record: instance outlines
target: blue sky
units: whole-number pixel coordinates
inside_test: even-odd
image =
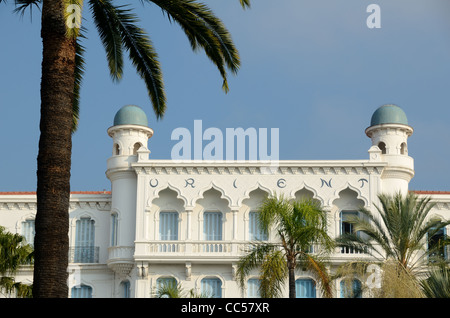
[[[112,142],[106,131],[112,124],[116,111],[125,104],[137,104],[147,111],[150,125],[155,132],[149,143],[152,159],[170,159],[171,149],[177,143],[170,138],[173,130],[181,126],[193,130],[194,120],[202,120],[203,128],[216,127],[225,132],[225,128],[280,128],[280,159],[367,159],[371,142],[364,132],[374,111],[383,104],[394,103],[403,108],[415,133],[409,138],[409,154],[414,157],[416,174],[410,184],[410,189],[450,191],[450,164],[450,111],[449,103],[450,80],[450,5],[441,0],[282,0],[253,0],[251,10],[242,10],[237,0],[204,0],[227,26],[240,53],[242,66],[238,74],[229,78],[230,93],[222,92],[220,74],[202,52],[192,52],[185,36],[178,25],[170,23],[158,7],[133,3],[141,19],[141,26],[148,32],[159,55],[163,70],[169,108],[161,121],[156,120],[144,85],[127,60],[122,82],[114,83],[110,79],[103,48],[86,6],[83,12],[88,33],[85,42],[87,67],[81,93],[81,118],[78,132],[73,136],[72,191],[110,190],[110,182],[105,176],[106,162],[112,151]],[[41,61],[40,16],[38,9],[22,17],[13,13],[13,1],[0,5],[0,128],[1,138],[0,191],[34,191],[36,186],[36,158],[38,152]],[[381,9],[381,29],[369,29],[366,24],[368,4],[377,3]]]

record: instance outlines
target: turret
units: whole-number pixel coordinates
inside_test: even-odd
[[[372,141],[372,148],[368,151],[371,153],[379,154],[378,160],[389,163],[382,173],[381,192],[387,194],[393,194],[400,191],[403,195],[408,192],[408,185],[414,174],[414,161],[408,154],[408,145],[407,141],[408,137],[412,135],[413,129],[409,124],[405,113],[401,108],[396,105],[388,104],[380,107],[375,111],[371,119],[371,125],[365,130],[366,134]]]
[[[132,105],[128,105],[121,108],[116,114],[114,118],[114,125],[108,129],[108,134],[113,140],[113,145],[112,156],[108,159],[106,175],[111,181],[112,200],[111,205],[111,236],[108,261],[108,265],[121,276],[126,276],[130,271],[134,264],[133,256],[134,250],[136,211],[137,181],[137,176],[130,164],[137,161],[137,153],[139,149],[143,149],[147,150],[148,140],[153,134],[153,130],[148,127],[148,122],[146,114],[140,107]]]

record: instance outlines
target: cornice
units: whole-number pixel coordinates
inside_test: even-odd
[[[81,191],[79,192],[71,192],[70,201],[70,209],[80,208],[83,209],[95,209],[101,211],[110,211],[111,193],[108,191]],[[10,193],[6,194],[0,193],[0,210],[31,211],[36,211],[37,207],[36,200],[36,193],[28,193],[25,195],[21,193]]]
[[[360,161],[284,161],[274,162],[252,161],[184,161],[160,160],[153,160],[151,161],[133,163],[132,166],[135,170],[137,174],[176,175],[265,175],[269,174],[290,175],[350,175],[371,174],[380,175],[388,163],[382,162]]]

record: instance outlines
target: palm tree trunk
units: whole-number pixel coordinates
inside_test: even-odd
[[[289,294],[289,298],[296,298],[295,278],[295,268],[296,266],[295,261],[291,260],[288,260],[288,274]]]
[[[41,35],[43,42],[43,53],[41,87],[41,109],[39,151],[37,161],[37,205],[35,247],[35,257],[33,291],[33,297],[68,297],[67,273],[69,243],[68,238],[69,220],[68,216],[70,193],[72,106],[74,83],[75,49],[75,40],[66,37],[63,0],[44,0],[42,7],[42,24]]]

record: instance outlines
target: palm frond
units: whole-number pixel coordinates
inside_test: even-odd
[[[158,59],[158,57],[148,36],[143,29],[139,28],[136,24],[138,20],[137,16],[123,6],[114,6],[110,0],[102,0],[102,7],[108,12],[108,16],[111,21],[111,24],[118,28],[122,41],[123,47],[128,51],[130,60],[135,67],[137,72],[145,82],[149,96],[151,100],[154,111],[158,119],[163,117],[166,107],[166,99],[165,95],[161,68]]]
[[[249,8],[250,8],[251,4],[250,5],[250,0],[239,0],[241,5],[244,9]]]
[[[80,95],[81,85],[84,73],[85,67],[84,54],[85,50],[83,46],[80,42],[80,39],[85,38],[85,37],[81,30],[79,36],[76,40],[76,48],[75,63],[74,80],[75,78],[74,85],[73,101],[72,110],[72,133],[76,132],[78,125],[80,109],[79,104],[80,106]]]
[[[15,3],[16,7],[13,11],[14,13],[18,13],[19,14],[23,17],[25,13],[25,12],[28,8],[30,11],[30,20],[32,17],[32,12],[33,6],[40,10],[40,6],[39,5],[41,4],[42,0],[15,0]],[[2,1],[6,3],[6,0]],[[2,0],[0,0],[1,4]]]
[[[264,260],[261,264],[260,269],[260,280],[259,293],[262,298],[276,298],[281,296],[283,290],[283,286],[285,281],[287,277],[288,270],[285,256],[284,256],[282,251],[278,250],[274,250],[270,253],[266,254]]]
[[[222,89],[226,92],[229,90],[227,76],[226,67],[233,73],[237,73],[240,66],[240,60],[238,52],[233,43],[230,34],[220,19],[216,17],[212,11],[205,5],[192,0],[177,0],[173,1],[159,0],[144,0],[147,2],[151,2],[157,5],[168,15],[169,19],[178,23],[187,36],[193,50],[202,48],[207,56],[217,67],[223,79]],[[245,0],[241,4],[245,5],[249,2]]]
[[[299,259],[298,263],[297,268],[304,268],[308,269],[317,277],[320,282],[326,298],[332,298],[333,294],[332,292],[331,279],[326,267],[326,262],[318,256],[307,253],[301,253]]]
[[[161,284],[158,286],[155,294],[156,298],[183,298],[183,289],[181,284],[173,281],[169,281],[171,282],[165,282]]]
[[[450,298],[450,267],[443,265],[432,267],[427,275],[427,278],[421,281],[420,285],[424,294],[428,298]]]
[[[123,72],[123,47],[120,29],[116,22],[117,22],[117,16],[115,16],[115,11],[111,5],[106,2],[99,0],[90,0],[89,3],[91,12],[93,16],[94,22],[107,55],[107,59],[111,77],[115,82],[121,79]]]
[[[410,193],[404,196],[399,193],[391,196],[383,194],[379,195],[379,205],[375,205],[377,216],[366,208],[359,209],[360,217],[350,217],[346,222],[353,223],[355,231],[359,231],[361,235],[356,233],[343,235],[337,241],[340,246],[347,246],[355,248],[368,248],[370,253],[377,252],[386,259],[394,259],[400,266],[404,267],[407,271],[412,272],[416,269],[419,262],[425,259],[432,250],[427,250],[426,245],[426,241],[427,235],[432,235],[450,223],[450,221],[434,220],[427,220],[428,215],[434,204],[430,202],[430,198],[419,198],[414,193]]]
[[[265,259],[266,255],[271,253],[277,248],[274,244],[258,243],[251,243],[246,254],[242,257],[240,259],[238,263],[236,275],[237,276],[237,280],[241,288],[245,288],[245,281],[249,274],[252,270],[259,267]]]

